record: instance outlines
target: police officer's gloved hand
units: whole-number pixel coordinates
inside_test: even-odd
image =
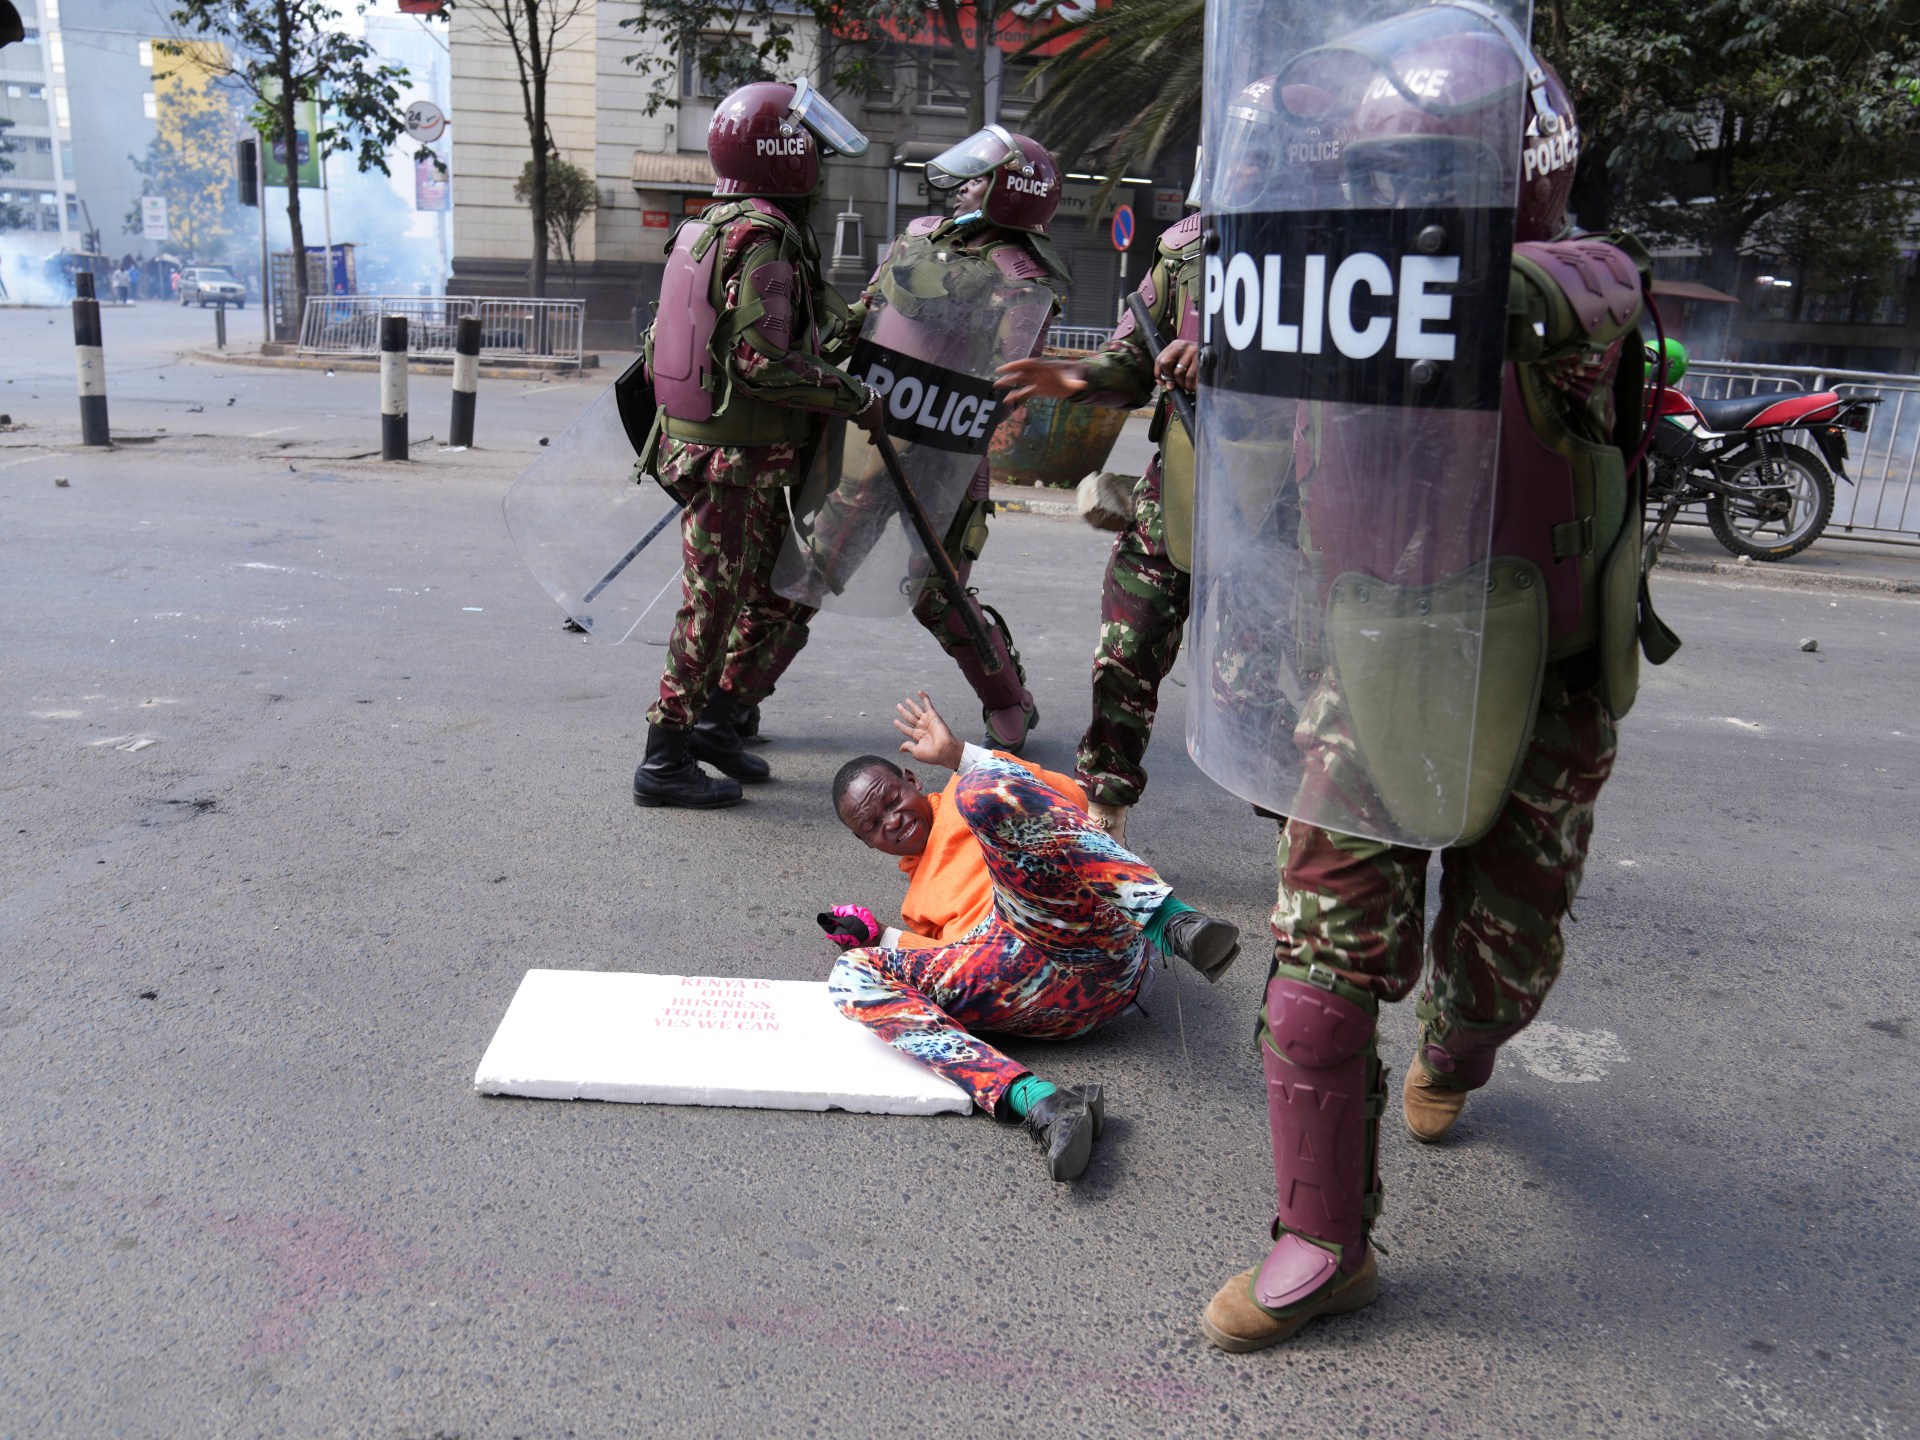
[[[854,423],[872,435],[877,436],[883,428],[886,414],[886,403],[884,397],[876,392],[869,391],[867,403],[852,417]]]
[[[816,919],[828,938],[842,950],[875,945],[880,941],[884,929],[869,909],[857,905],[835,905],[830,911],[818,913]]]

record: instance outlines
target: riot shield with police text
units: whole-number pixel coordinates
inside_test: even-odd
[[[1527,43],[1529,4],[1439,0],[1357,29],[1319,0],[1209,0],[1207,13],[1205,259],[1190,657],[1196,694],[1189,708],[1189,748],[1198,765],[1225,788],[1265,808],[1341,832],[1420,847],[1443,847],[1484,830],[1505,793],[1537,696],[1545,633],[1544,591],[1532,563],[1494,553],[1506,303],[1526,99],[1540,85]]]
[[[862,331],[845,368],[873,388],[886,406],[885,428],[893,440],[903,470],[936,534],[944,535],[955,516],[1006,407],[992,380],[999,364],[1034,353],[1056,297],[1044,284],[1008,276],[991,260],[908,234],[899,238],[882,264]],[[793,506],[794,524],[772,576],[776,591],[803,604],[877,618],[904,612],[933,573],[869,436],[856,425],[832,423]]]
[[[635,477],[634,463],[653,416],[652,396],[636,369],[603,393],[565,432],[553,438],[508,490],[503,505],[508,530],[523,560],[552,598],[595,640],[619,644],[639,628],[644,639],[663,644],[680,603],[681,551],[680,505],[650,476]]]

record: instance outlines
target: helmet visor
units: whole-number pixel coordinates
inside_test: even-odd
[[[989,124],[929,162],[926,173],[929,186],[941,190],[952,189],[972,179],[987,175],[1021,153],[1009,133],[999,124]]]
[[[1506,198],[1508,187],[1498,155],[1476,139],[1445,136],[1415,137],[1359,142],[1344,151],[1348,204],[1359,209],[1400,209],[1433,206],[1476,208],[1498,205]]]
[[[870,146],[867,137],[844,116],[802,76],[792,82],[795,93],[788,117],[804,125],[816,138],[823,150],[849,157],[857,157],[865,154]]]

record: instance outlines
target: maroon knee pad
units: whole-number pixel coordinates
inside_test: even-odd
[[[1365,1260],[1368,1230],[1379,1211],[1380,1189],[1376,1166],[1378,1122],[1385,1098],[1385,1077],[1375,1049],[1378,1001],[1319,967],[1281,966],[1269,981],[1260,1035],[1278,1192],[1277,1242],[1254,1280],[1254,1297],[1264,1308],[1279,1311],[1309,1299],[1339,1276],[1357,1271]]]

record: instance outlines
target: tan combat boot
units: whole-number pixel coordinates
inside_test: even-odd
[[[1403,1087],[1403,1116],[1407,1130],[1415,1139],[1424,1143],[1436,1143],[1446,1136],[1464,1108],[1468,1092],[1444,1087],[1437,1084],[1421,1059],[1417,1055],[1409,1061]]]
[[[1378,1298],[1379,1280],[1375,1257],[1369,1252],[1357,1272],[1341,1280],[1319,1298],[1301,1305],[1284,1315],[1276,1315],[1253,1300],[1253,1285],[1259,1266],[1241,1273],[1222,1286],[1203,1312],[1202,1328],[1208,1339],[1219,1349],[1232,1353],[1244,1353],[1266,1348],[1288,1339],[1310,1320],[1319,1316],[1346,1314],[1363,1308]]]
[[[1088,811],[1089,819],[1097,826],[1108,833],[1123,848],[1127,846],[1126,829],[1129,807],[1110,805],[1091,800]]]

